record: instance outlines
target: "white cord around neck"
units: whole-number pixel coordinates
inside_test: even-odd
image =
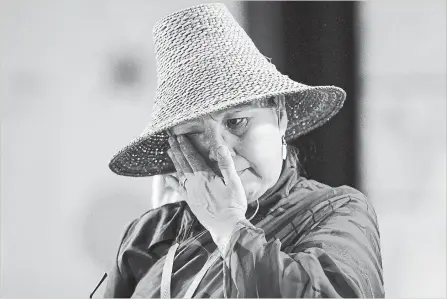
[[[249,221],[253,219],[257,213],[259,209],[259,201],[257,198],[257,207],[253,215],[248,219]]]

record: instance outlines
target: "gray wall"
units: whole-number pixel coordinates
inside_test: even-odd
[[[362,97],[360,121],[362,145],[361,152],[362,186],[374,204],[379,217],[386,293],[389,298],[446,298],[446,216],[446,6],[445,0],[424,1],[369,1],[363,3],[361,13],[362,43],[361,47]]]

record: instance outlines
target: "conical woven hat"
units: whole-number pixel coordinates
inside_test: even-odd
[[[168,146],[168,136],[166,130],[180,123],[190,120],[221,110],[252,101],[265,99],[273,96],[284,95],[286,100],[286,108],[289,122],[285,137],[287,142],[320,126],[336,114],[342,107],[346,94],[341,88],[330,86],[308,86],[294,81],[279,72],[273,64],[259,51],[246,33],[223,4],[213,3],[190,7],[166,16],[156,23],[153,30],[157,65],[158,81],[155,100],[150,122],[141,135],[120,151],[111,160],[109,166],[112,171],[120,175],[131,176],[149,176],[174,172],[174,167],[167,153]]]

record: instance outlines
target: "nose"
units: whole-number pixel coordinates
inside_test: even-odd
[[[217,163],[217,150],[221,145],[227,146],[230,152],[232,157],[236,156],[234,149],[234,143],[233,145],[231,134],[223,128],[217,124],[214,123],[209,126],[207,126],[207,130],[205,131],[206,137],[207,142],[208,140],[209,156],[209,160]]]
[[[236,155],[236,154],[233,148],[225,144],[221,143],[215,146],[210,149],[209,158],[212,161],[217,162],[217,152],[218,148],[222,145],[226,145],[230,152],[233,159]]]

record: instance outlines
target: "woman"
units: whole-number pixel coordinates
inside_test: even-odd
[[[299,163],[296,150],[287,143],[323,124],[341,109],[346,95],[342,89],[330,86],[311,87],[294,81],[281,74],[260,52],[222,4],[204,4],[184,9],[162,19],[154,26],[154,34],[159,81],[151,120],[143,134],[114,156],[110,163],[111,170],[120,175],[135,176],[165,175],[167,184],[181,196],[182,201],[167,204],[147,212],[127,226],[118,251],[116,265],[109,275],[104,297],[384,297],[377,217],[369,201],[358,191],[347,186],[332,188],[301,176],[297,167]]]

